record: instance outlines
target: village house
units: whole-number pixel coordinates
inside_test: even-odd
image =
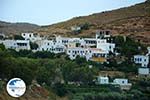
[[[101,85],[102,83],[102,85],[105,84],[119,85],[122,90],[129,90],[131,88],[132,84],[130,83],[128,83],[128,79],[121,78],[117,78],[112,81],[114,82],[109,82],[109,78],[108,77],[98,76],[97,79],[96,83]]]
[[[98,76],[97,79],[97,83],[100,84],[109,84],[109,78],[107,77]]]
[[[58,43],[52,40],[43,40],[35,42],[37,43],[39,47],[38,47],[37,51],[49,51],[53,53],[61,53],[65,52],[65,46],[60,43]]]
[[[139,64],[142,66],[138,68],[138,74],[141,76],[145,75],[144,76],[150,75],[149,62],[150,48],[148,47],[147,46],[148,53],[145,55],[135,55],[134,58],[134,62],[135,64]]]
[[[149,56],[141,55],[135,55],[134,58],[134,63],[137,64],[141,64],[142,67],[147,67],[149,62]]]
[[[79,26],[72,26],[71,29],[71,31],[75,31],[76,32],[81,30],[81,27]]]
[[[138,69],[138,74],[141,75],[149,75],[150,73],[150,69],[149,68],[145,68],[141,67],[139,68]]]
[[[117,79],[114,79],[112,84],[117,85],[119,85],[122,90],[129,90],[131,88],[132,84],[130,83],[128,83],[128,79],[119,78],[115,78]]]
[[[30,50],[30,44],[29,40],[1,40],[0,43],[2,43],[5,47],[5,48],[9,49],[7,48],[13,49],[17,50],[15,51],[24,50]]]
[[[42,40],[42,39],[38,34],[32,33],[22,33],[21,36],[26,40],[31,40],[29,41],[34,42],[38,40]]]

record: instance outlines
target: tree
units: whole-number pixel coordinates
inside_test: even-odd
[[[5,46],[2,44],[0,44],[0,50],[4,50],[3,51],[5,50]]]
[[[61,97],[65,96],[67,94],[67,90],[65,89],[64,84],[56,83],[53,87],[54,90],[57,95]]]
[[[18,35],[14,35],[14,40],[24,40],[24,38],[22,36]]]
[[[77,56],[75,60],[76,63],[80,65],[86,65],[84,64],[88,62],[87,61],[85,57],[83,57]]]
[[[81,26],[81,29],[86,30],[88,30],[90,26],[90,24],[89,23],[85,23],[79,26]]]
[[[30,46],[32,50],[35,50],[39,47],[38,44],[31,42],[30,41]]]

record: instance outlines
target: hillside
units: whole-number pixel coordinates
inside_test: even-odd
[[[2,21],[0,21],[0,33],[3,33],[7,35],[16,34],[18,34],[22,32],[30,32],[35,31],[38,27],[39,29],[39,26],[34,24],[26,23],[10,23]]]
[[[88,30],[82,30],[82,32],[75,36],[90,36],[95,34],[95,30],[100,29],[110,29],[113,31],[114,35],[118,34],[125,35],[130,35],[134,38],[135,38],[144,43],[150,43],[150,21],[150,4],[149,0],[146,1],[146,2],[134,5],[129,7],[121,8],[116,10],[108,11],[103,12],[94,14],[88,16],[76,17],[70,20],[63,22],[47,26],[43,26],[36,31],[42,34],[49,34],[47,35],[55,34],[59,34],[67,36],[72,36],[75,34],[72,34],[71,30],[71,26],[74,26],[83,25],[86,23],[88,23],[90,27],[89,28]]]

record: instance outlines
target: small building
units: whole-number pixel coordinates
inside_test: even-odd
[[[76,48],[67,48],[67,52],[66,50],[67,55],[69,55],[69,58],[73,60],[74,59],[78,56],[83,57],[85,57],[88,61],[92,56],[91,50],[90,52],[88,48],[74,47]]]
[[[128,84],[128,79],[127,79],[115,78],[117,79],[113,80],[113,83],[121,85],[125,85]]]
[[[15,49],[16,51],[23,50],[30,50],[30,45],[29,40],[4,40],[0,42],[5,46],[6,49],[10,48],[11,49]]]
[[[43,40],[35,42],[37,43],[39,47],[38,50],[41,51],[49,51],[53,53],[61,53],[65,52],[65,46],[60,43],[58,43],[52,40]]]
[[[149,75],[150,73],[150,69],[148,68],[144,68],[140,67],[142,68],[138,68],[138,71],[139,75]]]
[[[83,57],[85,57],[87,61],[89,60],[93,60],[93,58],[100,58],[101,57],[106,58],[107,57],[109,52],[96,48],[88,48],[77,47],[73,48],[67,48],[67,52],[66,50],[67,56],[68,54],[70,59],[74,59],[78,56]]]
[[[98,76],[97,78],[98,84],[109,84],[109,78],[107,77]]]
[[[108,43],[106,39],[97,39],[97,43],[96,48],[98,48],[104,50],[108,52],[110,52],[114,53],[115,44],[113,43]]]
[[[110,38],[112,33],[111,32],[110,30],[97,30],[96,33],[96,39],[97,39]]]
[[[149,63],[149,56],[139,55],[135,55],[134,58],[134,63],[139,64],[141,64],[142,67],[147,67]]]
[[[32,33],[22,33],[21,36],[26,40],[31,40],[29,41],[34,42],[38,40],[42,40],[42,39],[38,34]]]
[[[72,25],[71,30],[76,32],[81,30],[81,27],[77,26],[73,26]]]
[[[114,79],[112,84],[117,85],[119,85],[122,90],[129,90],[131,88],[132,84],[130,83],[128,83],[128,79],[127,79],[118,78]]]

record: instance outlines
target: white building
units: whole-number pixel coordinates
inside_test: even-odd
[[[42,40],[42,38],[38,35],[34,33],[22,33],[21,35],[25,40],[29,40],[33,42],[34,42],[38,40]]]
[[[140,75],[149,75],[150,73],[150,69],[148,68],[142,68],[142,67],[138,69],[139,76]]]
[[[134,58],[134,62],[137,64],[141,64],[142,67],[147,67],[149,63],[149,56],[139,55],[135,55]]]
[[[106,39],[97,39],[97,44],[96,48],[97,48],[101,49],[105,51],[114,53],[115,44],[113,43],[108,43]]]
[[[114,79],[112,84],[117,85],[119,85],[122,90],[129,90],[131,88],[132,84],[130,83],[128,83],[128,79],[127,79],[118,78]]]
[[[101,50],[102,49],[92,48],[85,48],[77,47],[75,48],[67,48],[67,55],[69,55],[70,59],[75,59],[77,56],[84,57],[88,60],[89,60],[95,57],[102,57],[106,58],[107,57],[109,52]]]
[[[107,77],[98,76],[97,80],[98,82],[98,84],[109,84],[109,78]]]
[[[96,49],[96,43],[97,45],[96,40],[96,38],[84,38],[82,44],[82,45],[87,47],[91,47],[95,46]]]
[[[111,32],[110,30],[97,30],[96,33],[96,39],[97,39],[110,38],[112,33]]]
[[[67,55],[69,55],[69,58],[73,60],[74,59],[78,56],[83,57],[85,57],[87,60],[90,59],[91,55],[92,56],[91,50],[90,52],[88,48],[74,47],[76,48],[67,48],[67,52],[66,50]]]
[[[125,79],[117,78],[113,80],[114,85],[115,84],[122,85],[127,85],[128,83],[128,79]]]
[[[71,29],[73,31],[80,31],[81,29],[81,27],[77,26],[72,26]]]
[[[2,43],[5,47],[6,49],[10,48],[11,49],[15,49],[16,51],[23,50],[30,50],[30,44],[28,40],[2,40],[4,41],[0,41],[0,43]]]
[[[60,53],[65,52],[65,46],[60,43],[58,43],[52,40],[43,40],[35,42],[37,43],[39,47],[38,50],[41,51],[49,51],[55,53]]]

